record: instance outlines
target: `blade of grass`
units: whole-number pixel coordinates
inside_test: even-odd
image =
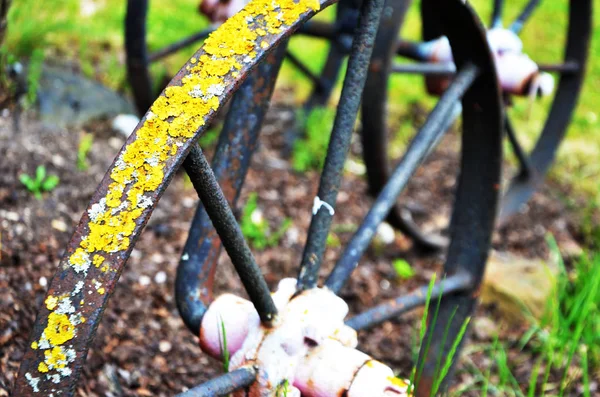
[[[230,357],[227,345],[226,329],[222,318],[219,319],[220,324],[220,328],[221,332],[219,334],[219,346],[221,353],[223,364],[223,368],[225,373],[229,372]]]
[[[447,356],[443,367],[439,375],[436,380],[434,389],[436,395],[443,381],[448,374],[452,365],[453,359],[464,336],[467,330],[471,318],[467,317],[463,323],[460,330],[457,336],[453,342],[452,346]],[[456,308],[454,312],[456,312]]]
[[[420,330],[418,346],[422,346],[424,339],[427,327],[427,320],[428,314],[433,288],[435,284],[436,275],[434,274],[429,284],[424,307],[424,311],[421,320],[421,326]],[[411,372],[409,391],[411,395],[414,391],[414,386],[417,380],[416,378],[417,374],[417,368],[415,367]],[[418,362],[418,356],[419,352],[417,349],[417,358],[413,361]],[[420,371],[419,374],[420,377]]]

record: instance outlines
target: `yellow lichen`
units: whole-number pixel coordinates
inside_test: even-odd
[[[72,339],[74,335],[74,326],[69,319],[67,315],[51,312],[48,318],[48,324],[44,331],[47,338],[51,346],[59,346]]]
[[[54,348],[44,351],[45,358],[44,362],[48,367],[56,369],[65,368],[67,361],[66,355],[60,347],[54,347]]]
[[[38,348],[38,343],[35,341],[31,343],[31,348],[35,350]]]
[[[105,292],[105,288],[103,287],[101,287],[97,289],[98,293],[101,295],[103,295]]]
[[[53,296],[48,296],[46,300],[45,301],[46,306],[48,310],[54,310],[58,303],[58,298],[57,298]]]
[[[48,366],[44,363],[46,362],[40,362],[38,366],[38,371],[42,373],[45,373],[49,371]]]
[[[105,258],[99,255],[95,255],[94,254],[93,261],[94,266],[98,268],[103,262],[104,262]]]

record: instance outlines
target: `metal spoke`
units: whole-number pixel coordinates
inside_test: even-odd
[[[491,20],[491,25],[490,23],[491,28],[501,28],[502,26],[502,16],[503,12],[504,0],[494,0],[493,10]]]
[[[280,68],[287,45],[283,43],[257,67],[234,95],[231,105],[212,160],[212,169],[228,201],[234,209],[246,175],[252,155],[257,145],[257,141],[264,117],[266,114],[278,72]],[[177,307],[184,322],[194,335],[198,335],[202,318],[212,298],[212,288],[219,255],[221,251],[221,242],[201,202],[195,214],[177,271],[175,286]]]
[[[357,331],[369,328],[396,317],[415,308],[425,305],[428,298],[429,286],[423,286],[408,294],[386,302],[366,311],[347,320],[345,323]],[[436,299],[441,295],[445,296],[452,293],[468,289],[471,287],[472,281],[471,277],[466,273],[457,273],[435,284],[431,290],[430,299]]]
[[[163,58],[167,56],[199,41],[203,40],[208,37],[209,34],[213,32],[216,28],[212,27],[207,29],[203,30],[183,39],[151,53],[148,58],[149,62],[154,62]]]
[[[416,74],[429,75],[433,76],[437,75],[442,76],[453,76],[456,72],[456,66],[452,63],[422,62],[424,63],[417,63],[395,64],[391,66],[391,73]],[[567,62],[555,64],[539,64],[538,67],[540,72],[551,72],[565,74],[565,75],[576,74],[580,72],[580,66],[577,62],[567,61]],[[409,51],[404,51],[399,55],[402,55],[417,60],[421,60],[418,55]]]
[[[531,174],[532,170],[529,158],[527,154],[526,155],[518,140],[514,128],[507,114],[505,114],[505,119],[504,123],[506,132],[510,143],[514,153],[518,160],[520,165],[520,170],[519,175],[526,178]]]
[[[257,368],[248,366],[249,367],[242,367],[222,375],[214,379],[208,381],[202,384],[177,395],[176,397],[210,397],[223,396],[250,385],[255,381],[257,373]]]
[[[222,191],[208,162],[199,146],[194,145],[183,164],[220,238],[241,280],[263,323],[267,325],[271,323],[278,312],[271,297],[268,287],[244,237],[235,217]]]
[[[397,44],[396,51],[396,55],[400,56],[417,61],[423,62],[428,61],[427,53],[426,48],[426,44],[422,42],[414,42],[410,41],[400,40]]]
[[[300,72],[310,79],[312,83],[315,87],[315,89],[320,90],[324,89],[324,85],[320,78],[313,73],[307,66],[292,53],[288,50],[285,55],[286,59],[290,61]]]
[[[423,126],[412,141],[404,156],[382,190],[325,283],[328,288],[337,293],[343,286],[357,265],[360,258],[370,243],[375,234],[377,228],[386,217],[395,204],[398,196],[403,190],[411,177],[427,155],[447,130],[447,120],[452,118],[456,104],[471,85],[478,75],[478,70],[476,66],[468,63],[459,73],[431,113]]]
[[[152,92],[152,84],[148,68],[148,57],[145,38],[146,36],[146,19],[148,8],[148,0],[128,0],[127,3],[125,30],[125,45],[127,56],[127,79],[132,88],[137,114],[142,115],[149,109],[153,102],[155,96]]]
[[[307,241],[303,254],[298,280],[298,288],[301,290],[315,287],[328,233],[330,228],[345,161],[350,145],[351,137],[367,75],[367,70],[384,3],[384,0],[366,0],[361,6],[359,25],[354,38],[346,75],[331,136],[327,154],[313,211],[313,215],[308,233]]]
[[[514,22],[510,25],[509,29],[518,35],[520,33],[525,24],[531,16],[539,4],[541,0],[529,0],[527,4],[521,13]]]
[[[581,73],[581,65],[577,62],[571,61],[567,61],[559,64],[539,64],[538,67],[540,71],[545,72],[554,72],[563,74],[567,75]]]
[[[397,64],[392,65],[391,71],[392,73],[415,74],[429,75],[446,76],[450,76],[456,74],[456,66],[452,63],[435,63],[432,62],[428,63],[419,63]]]

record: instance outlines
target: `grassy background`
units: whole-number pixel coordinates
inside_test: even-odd
[[[10,52],[20,57],[27,57],[37,48],[42,48],[47,59],[70,59],[86,74],[114,88],[123,88],[125,75],[123,47],[123,23],[126,2],[122,0],[68,0],[44,2],[44,7],[40,7],[38,0],[14,0],[9,16],[9,27],[6,45]],[[568,131],[568,138],[560,149],[558,161],[551,174],[553,178],[563,180],[589,195],[591,207],[600,206],[600,189],[598,185],[600,148],[600,63],[595,61],[600,57],[600,7],[596,6],[594,12],[594,30],[585,85],[578,107]],[[535,60],[541,62],[558,62],[562,57],[566,26],[567,0],[545,0],[525,28],[522,36],[526,52]],[[197,12],[198,0],[174,0],[164,1],[152,0],[148,20],[148,41],[151,48],[159,48],[208,25],[207,20]],[[436,101],[425,94],[421,77],[414,76],[393,76],[391,83],[393,92],[390,96],[390,124],[397,130],[399,142],[405,142],[415,132],[407,114],[416,103],[429,109]],[[543,100],[530,104],[527,99],[518,99],[510,111],[524,147],[531,148],[544,122],[549,100]],[[292,40],[291,49],[302,56],[316,73],[322,66],[328,46],[323,40],[301,37]],[[279,87],[294,87],[294,100],[300,103],[311,87],[299,72],[287,64],[278,83]],[[154,76],[172,75],[196,49],[191,47],[153,66]],[[401,32],[403,37],[418,39],[420,28],[417,1],[413,3]],[[513,21],[527,0],[505,2],[505,22]],[[492,0],[473,0],[472,3],[485,22],[490,19]],[[335,15],[332,8],[317,17],[328,20]]]

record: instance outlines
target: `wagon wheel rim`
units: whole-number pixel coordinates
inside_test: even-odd
[[[565,54],[564,60],[558,64],[540,65],[540,70],[560,74],[559,84],[555,91],[552,104],[546,113],[546,120],[533,150],[528,154],[520,145],[518,131],[515,131],[508,114],[504,125],[510,145],[518,163],[518,171],[511,177],[499,207],[499,226],[506,224],[513,215],[526,203],[541,184],[554,159],[557,150],[564,136],[580,92],[587,62],[591,32],[591,1],[587,0],[582,2],[570,1]],[[363,124],[368,135],[363,137],[363,142],[372,148],[363,154],[367,170],[367,177],[371,194],[377,194],[389,177],[391,170],[387,156],[376,156],[371,153],[387,153],[388,135],[385,114],[387,93],[382,93],[380,87],[386,87],[389,72],[413,73],[427,75],[444,75],[455,73],[454,69],[442,64],[411,64],[398,68],[394,66],[392,51],[395,37],[387,36],[380,41],[381,48],[375,52],[379,55],[377,69],[372,69],[369,78],[373,83],[367,86],[366,96],[373,99],[363,105]],[[411,238],[421,247],[436,250],[448,248],[448,237],[435,232],[426,232],[414,221],[410,210],[399,202],[388,218],[389,223]],[[540,2],[536,0],[532,0],[527,2],[520,14],[507,28],[518,34],[533,15]],[[423,16],[423,40],[431,40],[441,36],[440,27]],[[495,0],[490,26],[501,27],[503,0]],[[401,48],[405,43],[401,42],[396,44],[398,53],[417,59],[419,56],[418,51]],[[377,137],[367,143],[368,136]]]

